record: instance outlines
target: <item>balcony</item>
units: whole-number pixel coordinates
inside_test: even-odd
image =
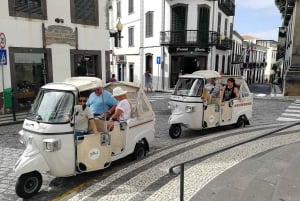
[[[160,33],[160,41],[161,45],[178,46],[197,46],[200,48],[204,48],[208,47],[209,41],[209,33],[207,30],[203,31],[199,30],[185,30],[183,31],[164,31]]]
[[[160,33],[160,44],[162,45],[175,46],[196,46],[200,48],[207,48],[210,46],[216,46],[217,49],[227,50],[228,49],[232,49],[232,40],[228,38],[221,39],[220,35],[216,32],[210,31],[204,30],[206,31],[196,30],[188,30],[184,31],[165,31]]]
[[[231,63],[234,64],[238,64],[243,63],[243,55],[235,54],[234,53]]]
[[[232,49],[232,40],[226,37],[222,39],[221,35],[217,32],[210,31],[210,40],[211,38],[209,45],[212,46],[216,46],[217,49],[225,50],[229,50]]]
[[[228,16],[234,16],[235,14],[235,5],[233,0],[219,0],[218,3],[219,8]]]
[[[289,6],[294,7],[295,5],[295,1],[297,0],[287,0],[287,6]]]

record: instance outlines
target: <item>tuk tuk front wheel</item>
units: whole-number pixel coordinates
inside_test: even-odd
[[[34,171],[21,175],[18,179],[15,188],[16,193],[19,197],[26,198],[24,199],[29,198],[36,194],[40,190],[42,183],[42,176],[38,171]]]
[[[169,134],[171,138],[175,139],[180,137],[182,130],[180,124],[172,124],[169,130]]]

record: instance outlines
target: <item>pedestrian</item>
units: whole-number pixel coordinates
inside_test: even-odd
[[[76,104],[74,110],[74,114],[75,114],[73,118],[74,123],[75,137],[82,136],[89,133],[89,128],[91,128],[95,134],[98,133],[96,125],[94,118],[94,116],[91,110],[86,104],[87,100],[87,96],[86,96],[83,94],[81,94],[78,99],[77,106]]]
[[[94,89],[94,93],[93,91],[89,96],[87,103],[86,103],[88,107],[90,107],[95,117],[98,116],[104,115],[105,113],[105,117],[107,117],[111,115],[115,108],[117,104],[117,100],[114,97],[113,98],[111,93],[101,87],[97,87],[99,88]]]
[[[126,95],[127,91],[124,91],[121,87],[117,87],[113,89],[113,92],[112,96],[116,98],[118,101],[117,105],[113,114],[111,115],[110,119],[111,120],[107,122],[107,127],[110,132],[113,128],[114,122],[112,121],[118,121],[120,122],[125,121],[129,119],[131,114],[131,108],[128,100]]]
[[[116,82],[117,81],[115,77],[115,74],[112,74],[111,79],[110,77],[109,82]]]
[[[148,69],[145,74],[145,82],[146,92],[150,92],[148,91],[152,92],[152,75]]]

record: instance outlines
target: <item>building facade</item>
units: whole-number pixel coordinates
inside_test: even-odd
[[[278,59],[282,59],[282,71],[281,75],[283,76],[283,91],[284,95],[289,96],[299,96],[300,94],[300,49],[300,24],[298,23],[300,19],[300,5],[299,1],[293,0],[276,0],[275,2],[279,9],[282,15],[282,25],[279,29],[279,52]]]
[[[14,104],[17,110],[28,108],[32,102],[40,86],[51,81],[62,81],[68,77],[73,76],[96,76],[105,79],[106,69],[109,69],[109,59],[110,51],[108,25],[107,1],[89,0],[5,0],[1,2],[0,13],[0,24],[1,46],[2,52],[5,51],[7,56],[7,62],[3,66],[0,87],[1,96],[6,89],[12,89],[14,93]],[[2,98],[0,104],[2,108],[6,107]]]
[[[118,78],[122,80],[144,83],[144,73],[149,70],[153,76],[153,87],[157,90],[166,90],[174,87],[177,81],[179,75],[193,72],[199,70],[210,69],[225,73],[229,73],[231,64],[231,56],[233,25],[233,18],[235,10],[235,5],[234,0],[216,0],[212,1],[202,0],[191,0],[187,1],[177,0],[156,0],[155,3],[150,0],[130,0],[126,1],[118,0],[111,0],[111,25],[116,24],[120,20],[123,25],[121,44],[117,47],[113,47],[111,67],[112,71],[118,74]]]

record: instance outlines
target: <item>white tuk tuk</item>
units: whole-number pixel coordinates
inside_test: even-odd
[[[111,131],[107,131],[106,120],[100,119],[96,119],[98,133],[91,133],[75,138],[74,131],[74,126],[70,121],[70,117],[74,116],[74,106],[80,93],[84,91],[92,90],[98,87],[103,87],[102,80],[92,77],[72,77],[60,83],[50,83],[43,86],[37,96],[28,115],[24,121],[22,130],[19,132],[21,141],[26,145],[26,149],[15,165],[14,171],[18,178],[15,189],[18,196],[25,198],[30,198],[38,192],[42,184],[42,177],[41,173],[48,173],[54,176],[61,177],[71,176],[81,173],[103,169],[109,167],[112,161],[122,158],[131,154],[135,159],[141,159],[149,150],[149,144],[154,139],[155,127],[155,116],[150,103],[142,88],[137,84],[126,82],[116,82],[107,85],[103,88],[111,92],[115,87],[119,86],[127,91],[127,97],[131,106],[131,118],[125,122],[114,122],[114,129]]]
[[[170,137],[175,138],[180,137],[182,130],[181,126],[191,129],[198,130],[221,126],[234,124],[238,127],[243,127],[248,124],[252,116],[253,97],[249,89],[247,84],[242,76],[226,75],[221,77],[218,72],[209,70],[202,70],[180,76],[173,93],[171,96],[168,107],[172,110],[168,122],[170,125],[169,133]],[[239,91],[239,99],[222,102],[221,91],[217,97],[211,97],[211,96],[205,86],[211,78],[216,78],[216,84],[221,85],[221,88],[227,84],[227,78],[234,78]]]

